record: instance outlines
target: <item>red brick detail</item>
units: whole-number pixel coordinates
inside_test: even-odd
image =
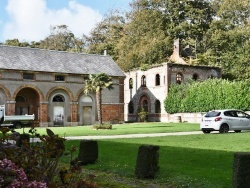
[[[42,122],[48,122],[48,104],[40,104],[40,117],[39,121]]]
[[[120,103],[124,103],[124,78],[119,78],[119,92],[120,90],[119,95],[119,101]]]
[[[77,122],[78,106],[77,104],[71,104],[71,122]]]
[[[7,115],[15,115],[15,103],[8,103],[7,105],[7,109],[9,109],[4,113]],[[5,110],[6,110],[6,109],[5,108]]]
[[[103,121],[111,121],[113,120],[124,121],[124,108],[123,104],[103,104],[102,107],[102,113]]]

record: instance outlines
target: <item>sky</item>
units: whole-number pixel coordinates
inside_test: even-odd
[[[102,20],[103,16],[112,10],[129,10],[129,4],[133,0],[0,0],[0,43],[4,42],[8,39],[17,39],[21,42],[39,41],[45,39],[50,33],[50,26],[67,25],[69,30],[77,37],[81,37],[83,33],[87,35],[90,33],[91,29],[95,27],[96,24]]]

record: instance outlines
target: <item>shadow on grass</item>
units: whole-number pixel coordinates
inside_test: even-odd
[[[160,146],[159,155],[159,165],[160,169],[157,178],[153,180],[148,180],[151,182],[156,182],[167,185],[176,185],[176,187],[194,187],[211,188],[209,187],[218,188],[230,188],[232,185],[232,178],[233,152],[228,152],[216,150],[208,150],[179,147]],[[111,140],[98,140],[99,156],[98,161],[94,164],[85,166],[83,168],[101,171],[105,171],[120,175],[121,176],[130,178],[134,178],[135,167],[138,149],[141,144],[118,142]],[[81,141],[67,141],[66,146],[68,148],[72,145],[78,146]]]
[[[162,128],[162,127],[166,128],[175,127],[173,126],[168,126],[164,125],[166,126],[157,126],[143,127],[144,126],[138,127],[132,127],[135,128],[144,128],[142,129],[149,128]]]

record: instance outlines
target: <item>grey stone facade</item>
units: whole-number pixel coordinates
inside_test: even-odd
[[[124,116],[123,112],[124,106],[123,91],[123,82],[125,75],[115,63],[110,56],[72,53],[53,51],[39,49],[25,48],[6,46],[0,46],[0,104],[5,104],[7,114],[11,115],[30,114],[35,114],[35,119],[38,126],[62,126],[85,125],[94,124],[97,120],[96,98],[94,93],[84,94],[85,81],[89,74],[97,74],[103,72],[112,77],[114,88],[113,90],[103,90],[102,100],[104,107],[119,109],[119,114],[115,112],[108,117],[103,117],[104,122],[109,122],[116,118],[120,121],[124,121]]]
[[[149,113],[147,119],[149,121],[169,122],[173,121],[173,117],[169,114],[165,112],[164,107],[164,101],[168,94],[168,90],[170,85],[174,83],[178,83],[185,82],[189,79],[198,80],[204,80],[210,78],[221,78],[221,69],[217,67],[203,66],[195,66],[187,64],[171,63],[165,63],[156,65],[145,71],[137,70],[131,71],[126,73],[126,78],[124,82],[125,107],[124,111],[125,117],[125,121],[140,121],[138,113],[142,107]]]

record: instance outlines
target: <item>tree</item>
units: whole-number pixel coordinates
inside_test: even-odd
[[[177,38],[181,38],[184,46],[188,45],[187,44],[195,46],[197,42],[200,46],[201,51],[203,51],[201,43],[197,41],[201,41],[204,35],[209,28],[214,14],[214,12],[208,1],[200,0],[196,0],[192,1],[188,0],[179,1],[173,0],[134,0],[131,5],[132,10],[127,15],[127,22],[124,27],[123,37],[120,40],[117,47],[119,50],[119,57],[117,62],[122,69],[126,71],[140,67],[145,64],[151,65],[152,64],[158,64],[164,62],[172,53],[173,42]]]
[[[90,73],[89,78],[86,82],[84,90],[85,94],[87,94],[90,92],[95,92],[96,96],[98,113],[98,119],[100,126],[102,123],[102,90],[107,88],[110,89],[108,90],[113,89],[112,80],[112,78],[106,74],[104,73],[101,73],[97,74],[91,74]]]
[[[201,58],[200,64],[205,64],[209,65],[222,67],[223,71],[223,78],[241,80],[250,79],[249,70],[250,48],[249,50],[250,43],[249,39],[250,33],[250,24],[249,20],[250,16],[250,0],[244,0],[240,1],[234,0],[215,0],[211,2],[216,12],[216,16],[210,25],[210,28],[204,37],[204,42],[206,45],[205,49],[205,53],[201,54],[200,60]]]
[[[43,40],[40,41],[39,47],[40,48],[52,50],[65,51],[83,52],[83,40],[75,38],[74,34],[69,30],[68,31],[68,26],[64,25],[59,25],[55,26],[52,26],[51,29],[51,34]],[[33,44],[35,44],[34,41]]]
[[[108,50],[108,54],[115,60],[119,59],[118,58],[117,44],[122,36],[123,26],[125,22],[125,18],[123,17],[119,11],[111,11],[109,14],[105,15],[105,16],[102,21],[97,24],[92,30],[90,34],[90,36],[84,36],[84,38],[87,44],[87,52],[89,53],[98,54],[102,54],[104,50]]]

